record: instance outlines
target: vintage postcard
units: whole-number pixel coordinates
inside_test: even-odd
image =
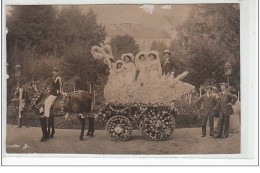
[[[237,155],[241,154],[241,121],[243,116],[248,116],[241,113],[242,92],[241,81],[241,8],[240,3],[234,3],[154,4],[101,4],[5,5],[6,29],[6,71],[7,75],[6,108],[6,127],[4,153],[9,154],[23,154],[27,156],[33,154],[63,154],[118,155],[133,155],[137,156],[146,155],[170,156],[175,155],[219,155],[224,154]]]

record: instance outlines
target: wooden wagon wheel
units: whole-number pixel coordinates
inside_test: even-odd
[[[132,124],[130,120],[126,117],[125,116],[117,115],[118,116],[114,116],[109,119],[106,124],[106,128],[107,132],[114,141],[126,141],[131,136],[132,132]]]
[[[143,116],[142,120],[140,121],[139,126],[141,132],[147,139],[155,141],[164,140],[165,140],[170,137],[175,127],[175,119],[173,115],[166,113],[159,113],[155,115],[153,115],[147,114]]]

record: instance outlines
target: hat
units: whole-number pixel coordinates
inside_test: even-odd
[[[218,91],[218,88],[215,86],[213,86],[212,89],[215,93],[216,92]]]
[[[135,57],[136,60],[141,59],[139,58],[143,55],[144,57],[147,53],[143,51],[140,51]]]
[[[220,86],[223,85],[227,88],[228,88],[228,84],[223,82],[219,84]]]
[[[152,50],[150,51],[149,51],[148,55],[151,56],[149,55],[154,55],[155,57],[155,59],[159,57],[159,52],[157,51]]]
[[[163,53],[163,55],[166,53],[171,54],[171,52],[167,49],[165,49]]]
[[[205,87],[206,90],[210,90],[208,89],[213,90],[213,87],[208,85],[208,86]]]
[[[123,66],[125,63],[125,62],[121,60],[117,60],[115,64],[116,64],[116,67],[120,62]]]
[[[143,51],[140,51],[135,57],[135,63],[136,65],[143,62],[141,61],[140,57],[143,56],[144,56],[145,60],[146,58],[147,52]]]
[[[58,69],[55,67],[53,67],[52,71],[57,71],[58,73]]]
[[[114,67],[116,68],[114,69],[118,72],[122,71],[123,70],[122,66],[121,68],[117,69],[117,65],[121,63],[123,67],[124,63],[125,65],[125,62],[121,60],[117,60]]]
[[[125,53],[127,54],[122,54],[121,59],[121,60],[125,60],[125,57],[129,57],[131,62],[132,61],[134,60],[134,57],[132,53]]]

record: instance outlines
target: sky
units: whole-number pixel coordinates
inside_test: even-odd
[[[121,23],[125,23],[142,24],[146,28],[152,28],[158,31],[164,30],[170,35],[173,40],[177,34],[176,27],[184,22],[187,18],[192,5],[79,5],[80,9],[85,13],[91,8],[97,15],[97,19],[99,23],[106,25],[114,23],[117,24]],[[6,7],[7,15],[12,7]],[[56,6],[60,9],[64,6]]]
[[[169,6],[155,5],[146,6],[140,5],[87,5],[80,8],[84,11],[82,12],[87,12],[90,7],[97,15],[97,21],[105,25],[113,23],[131,23],[135,24],[142,23],[143,27],[152,28],[159,30],[166,30],[173,39],[176,35],[176,26],[180,25],[187,19],[190,9],[192,5],[173,5]],[[152,12],[148,10],[146,9],[153,9]]]

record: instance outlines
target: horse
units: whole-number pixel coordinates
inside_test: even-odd
[[[81,129],[79,140],[83,140],[84,133],[85,127],[85,119],[83,114],[88,116],[89,123],[89,127],[87,135],[93,136],[94,128],[94,118],[91,113],[92,103],[92,94],[85,91],[78,91],[58,96],[51,108],[50,114],[49,118],[45,117],[43,111],[44,101],[48,96],[48,92],[42,91],[38,91],[35,85],[29,92],[31,96],[29,100],[30,100],[29,106],[39,117],[42,133],[42,137],[39,141],[43,142],[50,138],[53,138],[55,133],[54,124],[54,118],[57,117],[66,115],[71,114],[77,114],[78,120],[80,121]]]

